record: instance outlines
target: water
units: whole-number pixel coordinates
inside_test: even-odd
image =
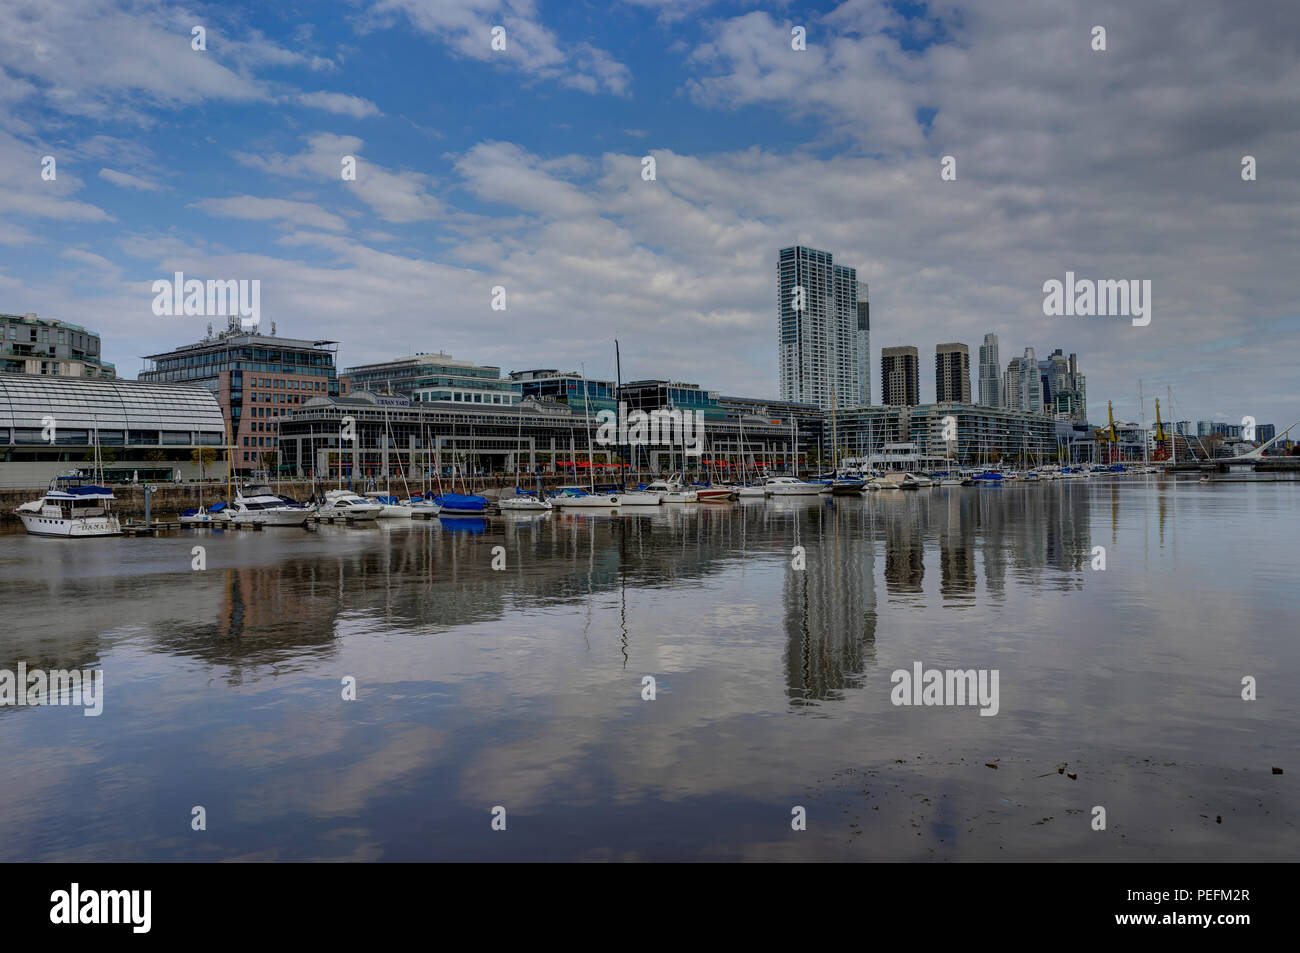
[[[454,525],[435,521],[241,532],[187,531],[153,539],[65,541],[30,538],[10,525],[0,537],[0,591],[6,611],[0,668],[103,668],[105,707],[97,719],[71,707],[0,708],[0,757],[8,790],[0,808],[0,860],[731,860],[1293,860],[1297,848],[1298,596],[1294,585],[1300,488],[1287,483],[1211,486],[1133,479],[873,493],[864,497],[661,507],[638,515],[557,514]],[[999,670],[1001,710],[891,705],[892,671],[927,667]],[[1258,701],[1241,700],[1243,676],[1258,679]],[[206,546],[206,570],[191,570],[193,545]],[[357,679],[357,701],[341,699],[344,676]],[[791,830],[793,807],[806,809],[807,831]],[[206,831],[191,830],[193,806],[206,809]],[[506,808],[506,831],[491,830],[495,806]],[[1106,808],[1106,831],[1092,830],[1094,806]],[[495,546],[505,547],[506,569],[490,570]],[[645,675],[657,680],[654,701],[641,699]],[[1092,570],[1095,546],[1105,547],[1106,570]],[[806,570],[792,569],[794,547],[804,547]]]

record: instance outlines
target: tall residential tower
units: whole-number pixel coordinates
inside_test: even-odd
[[[970,368],[969,349],[965,344],[955,343],[937,344],[935,357],[936,391],[936,402],[956,402],[969,404],[971,400]]]
[[[1000,381],[1001,373],[998,338],[995,333],[986,333],[979,351],[979,403],[984,406],[993,407],[1002,406]]]
[[[918,350],[914,347],[906,346],[884,348],[881,352],[881,403],[885,405],[908,406],[915,406],[919,404]]]
[[[860,407],[870,399],[869,378],[860,357],[867,344],[860,325],[865,316],[858,307],[859,286],[855,269],[834,264],[832,253],[802,246],[781,249],[778,258],[778,290],[780,395],[783,400],[812,403],[828,411],[832,405],[832,388],[836,407]]]

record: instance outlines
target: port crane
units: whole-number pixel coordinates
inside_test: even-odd
[[[1161,462],[1169,460],[1170,453],[1167,441],[1172,441],[1172,436],[1167,438],[1163,426],[1160,414],[1160,405],[1157,397],[1155,401],[1156,419],[1156,426],[1154,438],[1155,446],[1152,456],[1152,460]]]
[[[1102,462],[1108,464],[1116,462],[1118,439],[1114,420],[1112,403],[1108,400],[1108,414],[1109,422],[1106,428],[1093,428],[1096,442],[1108,444],[1102,455]]]

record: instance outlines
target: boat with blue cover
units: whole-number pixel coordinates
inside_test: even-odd
[[[66,538],[84,538],[122,535],[120,521],[111,511],[112,502],[115,498],[111,488],[97,485],[68,487],[62,490],[51,487],[42,499],[22,504],[15,509],[30,535]]]
[[[486,497],[474,494],[465,494],[447,493],[434,498],[433,502],[440,507],[438,514],[440,518],[453,517],[462,517],[481,518],[486,515],[489,502]]]

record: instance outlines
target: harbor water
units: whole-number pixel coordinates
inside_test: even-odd
[[[1,668],[102,670],[102,713],[92,718],[73,705],[0,705],[0,756],[8,789],[0,807],[2,861],[440,860],[1293,860],[1300,845],[1297,542],[1300,489],[1295,483],[1217,484],[1130,477],[638,509],[223,532],[185,529],[150,538],[36,539],[13,523],[0,528]],[[924,668],[997,671],[998,711],[986,717],[977,705],[895,705],[893,672]]]

